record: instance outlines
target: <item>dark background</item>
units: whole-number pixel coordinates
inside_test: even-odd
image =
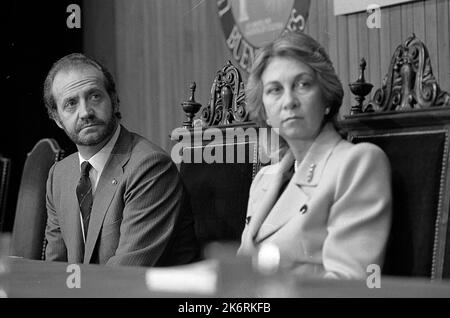
[[[68,28],[66,22],[68,15],[67,8],[68,4],[78,4],[82,10],[82,0],[36,1],[16,1],[8,0],[3,3],[2,24],[6,34],[2,42],[3,64],[1,68],[1,73],[3,93],[0,116],[0,153],[11,160],[11,166],[10,185],[3,231],[11,231],[13,223],[18,191],[23,167],[27,154],[41,138],[54,138],[68,155],[77,150],[64,133],[53,121],[48,118],[42,97],[42,87],[47,73],[53,63],[61,57],[69,53],[83,51],[82,43],[82,28]]]

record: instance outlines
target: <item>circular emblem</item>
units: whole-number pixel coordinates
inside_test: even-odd
[[[279,36],[286,31],[303,31],[308,15],[310,0],[217,0],[217,7],[227,45],[238,65],[249,73],[256,51],[260,48],[276,39]]]

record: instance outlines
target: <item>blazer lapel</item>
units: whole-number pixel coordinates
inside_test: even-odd
[[[122,179],[124,170],[123,168],[130,158],[131,152],[131,134],[121,125],[121,131],[118,139],[104,168],[99,180],[95,194],[91,213],[87,238],[85,246],[84,259],[84,263],[90,263],[95,246],[106,214],[110,206],[118,185]]]
[[[322,131],[311,146],[285,190],[271,210],[270,213],[260,226],[259,230],[255,239],[255,243],[261,242],[285,225],[291,218],[307,211],[310,190],[318,185],[320,178],[328,160],[335,147],[342,138],[336,132],[331,123],[327,123],[324,127]],[[291,167],[286,165],[285,170]]]
[[[338,133],[335,130],[331,123],[327,123],[324,127],[322,131],[311,146],[298,168],[296,173],[293,178],[295,182],[300,186],[314,187],[318,185],[324,169],[329,158],[335,147],[342,139]]]
[[[282,194],[261,226],[255,238],[255,243],[261,242],[279,229],[289,221],[293,217],[302,213],[304,208],[303,206],[307,203],[309,196],[294,182],[290,181],[284,192]]]
[[[288,176],[287,170],[291,167],[294,159],[292,153],[288,152],[282,159],[280,163],[270,168],[265,172],[264,181],[265,182],[262,186],[260,194],[256,194],[258,198],[261,196],[261,202],[254,207],[254,212],[249,223],[248,236],[252,242],[255,239],[262,224],[271,210],[278,198],[279,192],[282,185]]]

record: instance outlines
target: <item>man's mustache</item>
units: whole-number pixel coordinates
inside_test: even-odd
[[[106,124],[104,121],[97,118],[90,118],[92,119],[84,120],[79,124],[78,123],[76,131],[79,132],[83,129],[89,126],[96,125],[104,125]]]

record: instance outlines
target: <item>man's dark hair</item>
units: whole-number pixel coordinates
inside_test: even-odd
[[[114,79],[108,69],[99,62],[92,58],[80,53],[74,53],[67,55],[55,62],[52,66],[45,80],[43,91],[44,102],[50,118],[55,119],[57,108],[56,102],[52,92],[53,81],[57,73],[62,70],[68,70],[76,68],[80,66],[91,66],[99,70],[103,75],[105,88],[111,100],[113,109],[115,109],[115,116],[120,119],[121,115],[119,110],[119,99],[117,95]]]

